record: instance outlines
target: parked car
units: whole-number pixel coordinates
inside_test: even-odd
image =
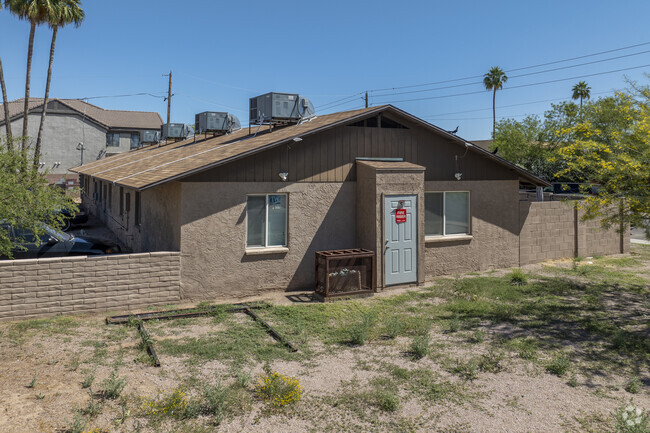
[[[45,231],[40,237],[40,241],[32,232],[23,230],[17,227],[13,227],[7,224],[2,224],[2,228],[8,231],[10,238],[16,242],[20,242],[20,247],[15,248],[12,252],[15,259],[71,256],[78,255],[94,255],[118,253],[121,251],[118,245],[108,243],[101,240],[88,237],[76,237],[71,234],[60,231],[44,224],[42,226]],[[1,257],[5,259],[8,257]]]
[[[74,214],[67,209],[61,209],[58,213],[64,216],[64,225],[62,229],[64,231],[68,231],[71,227],[84,224],[88,222],[88,214],[84,210],[80,209],[76,212]]]

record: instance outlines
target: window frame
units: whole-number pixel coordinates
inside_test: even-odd
[[[131,133],[130,136],[130,150],[134,149],[138,149],[140,146],[140,134],[138,133]],[[137,143],[135,146],[133,145],[134,141],[134,137],[137,139],[135,140]]]
[[[245,237],[244,242],[246,250],[261,250],[284,249],[288,248],[288,241],[289,201],[289,193],[254,193],[252,194],[246,194],[246,212]],[[265,197],[265,215],[264,246],[248,246],[248,197]],[[286,205],[285,211],[284,241],[283,245],[269,245],[268,242],[269,234],[268,213],[268,197],[273,195],[280,195],[285,196]]]
[[[141,226],[142,222],[142,218],[141,197],[141,192],[136,190],[135,195],[135,207],[134,224],[137,226]]]
[[[119,147],[120,145],[120,133],[107,133],[106,147]],[[111,137],[110,142],[109,140],[109,136]]]
[[[431,239],[454,238],[465,237],[472,236],[472,224],[471,201],[471,190],[450,190],[448,191],[425,191],[425,219],[426,217],[426,195],[434,193],[443,194],[442,207],[442,234],[438,235],[426,234],[426,220],[425,223],[425,239]],[[446,193],[467,193],[467,223],[468,231],[464,233],[446,234]]]

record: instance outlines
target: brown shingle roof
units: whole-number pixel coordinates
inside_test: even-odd
[[[160,115],[155,112],[129,111],[119,110],[106,110],[79,99],[59,99],[55,98],[48,101],[57,101],[82,114],[107,128],[144,129],[159,129],[162,122]],[[10,119],[22,113],[24,104],[24,99],[20,99],[8,102]],[[42,106],[43,102],[43,98],[30,98],[29,105],[30,111]],[[0,124],[4,124],[4,110],[0,103]]]
[[[252,135],[248,134],[247,128],[225,136],[216,137],[194,143],[192,139],[167,145],[147,147],[99,160],[69,170],[135,189],[144,189],[220,165],[289,141],[295,138],[314,134],[326,129],[385,111],[390,110],[407,117],[424,126],[464,144],[464,140],[446,132],[390,105],[380,106],[319,116],[304,123],[271,131],[260,131],[255,135],[256,127],[252,127]],[[470,144],[473,149],[500,164],[505,165],[519,172],[521,176],[537,184],[546,185],[544,181],[508,162]]]

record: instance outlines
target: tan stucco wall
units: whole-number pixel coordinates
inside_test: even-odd
[[[426,192],[443,191],[470,191],[471,238],[462,240],[447,240],[435,242],[426,241],[426,277],[463,272],[517,266],[519,261],[519,214],[518,181],[504,180],[506,181],[437,181],[425,182]]]
[[[124,187],[124,212],[120,213],[119,205],[120,201],[120,185],[112,185],[111,200],[100,200],[94,198],[94,184],[92,179],[85,188],[81,197],[83,206],[91,213],[99,218],[117,237],[130,251],[136,252],[159,251],[180,251],[181,186],[180,182],[170,182],[141,192],[141,225],[135,225],[136,191]],[[97,186],[107,185],[107,182],[99,182]],[[127,193],[129,193],[130,203],[127,207]]]
[[[181,238],[182,264],[182,294],[185,299],[205,299],[248,296],[273,289],[314,289],[315,251],[356,247],[355,218],[356,183],[284,183],[280,182],[260,183],[206,183],[182,182]],[[246,238],[246,194],[273,193],[288,193],[288,252],[263,255],[247,255],[245,246]]]

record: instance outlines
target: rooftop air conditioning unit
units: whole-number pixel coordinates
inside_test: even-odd
[[[298,94],[278,93],[273,92],[251,98],[249,104],[249,124],[286,124],[297,123],[304,119],[312,117],[315,113],[314,108],[309,99],[302,97]]]
[[[150,144],[157,143],[159,140],[160,135],[160,131],[154,130],[145,130],[140,132],[140,144]]]
[[[174,140],[184,140],[187,136],[187,129],[184,123],[171,123],[167,124],[161,124],[161,140],[167,140],[169,139]]]
[[[195,133],[198,134],[211,132],[216,135],[219,135],[229,133],[241,129],[241,125],[237,117],[226,112],[206,112],[195,114]]]

